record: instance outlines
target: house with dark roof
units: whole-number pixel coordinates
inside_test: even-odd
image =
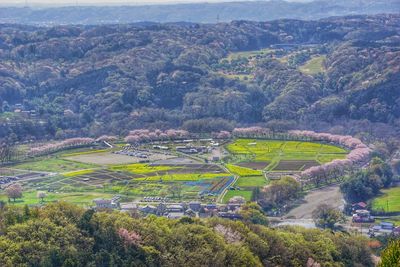
[[[242,215],[239,214],[234,212],[218,212],[218,216],[222,218],[225,218],[233,220],[239,220],[243,218]]]
[[[145,205],[147,206],[140,207],[139,210],[140,211],[146,214],[156,214],[157,210],[157,207],[150,205]]]

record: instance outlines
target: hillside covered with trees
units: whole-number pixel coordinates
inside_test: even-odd
[[[365,238],[315,229],[293,228],[272,229],[266,226],[213,218],[206,220],[194,219],[187,217],[175,221],[160,217],[134,218],[125,213],[115,212],[96,212],[92,210],[86,210],[70,204],[59,203],[40,208],[19,208],[12,206],[3,206],[0,210],[0,232],[0,266],[289,266],[374,266],[371,257],[371,253]]]
[[[193,132],[207,132],[232,129],[241,125],[261,123],[274,130],[286,130],[292,128],[308,128],[353,134],[364,130],[371,134],[379,127],[379,135],[394,135],[400,126],[400,93],[398,89],[400,66],[400,15],[376,15],[367,16],[335,17],[316,21],[280,20],[265,22],[235,21],[230,23],[208,24],[181,23],[171,24],[72,26],[39,27],[4,24],[0,27],[0,137],[15,141],[30,138],[66,138],[76,136],[98,136],[102,134],[115,134],[124,136],[131,130],[138,128],[164,129],[181,127]],[[232,68],[232,61],[223,60],[232,54],[241,51],[261,51],[261,49],[273,49],[273,55],[264,54],[246,62],[245,79],[240,79],[220,68]],[[323,59],[319,71],[311,74],[301,70],[308,61],[318,56]],[[241,65],[234,68],[238,75],[242,75]]]

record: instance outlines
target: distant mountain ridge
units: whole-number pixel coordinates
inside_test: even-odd
[[[310,2],[288,2],[280,0],[266,1],[231,2],[213,3],[196,3],[161,5],[123,6],[76,6],[45,8],[36,8],[6,7],[0,8],[0,23],[9,23],[43,25],[68,24],[107,24],[130,23],[147,21],[162,22],[176,22],[183,21],[201,23],[212,23],[239,20],[267,21],[286,18],[301,19],[319,19],[324,17],[350,15],[363,14],[400,13],[400,1],[394,0],[379,1],[367,0],[347,1],[343,0],[333,1],[321,0]]]

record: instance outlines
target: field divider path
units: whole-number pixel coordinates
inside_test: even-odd
[[[221,204],[226,194],[231,186],[231,185],[235,184],[240,177],[241,176],[232,173],[229,169],[224,166],[226,165],[221,164],[220,167],[226,171],[228,173],[232,174],[234,178],[234,180],[228,185],[226,187],[223,191],[218,197],[216,202]]]

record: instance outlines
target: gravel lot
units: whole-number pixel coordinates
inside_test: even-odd
[[[318,205],[324,203],[328,204],[336,208],[343,209],[344,203],[343,196],[338,185],[334,185],[311,191],[304,199],[304,203],[297,207],[293,209],[285,216],[286,218],[305,219],[311,219],[313,210],[315,210]]]
[[[116,154],[107,152],[105,153],[98,153],[78,155],[64,158],[66,159],[79,162],[96,164],[101,165],[121,164],[125,164],[136,163],[145,160],[153,161],[164,160],[174,156],[170,156],[162,154],[158,154],[152,153],[150,157],[146,159],[138,158],[138,157]]]

